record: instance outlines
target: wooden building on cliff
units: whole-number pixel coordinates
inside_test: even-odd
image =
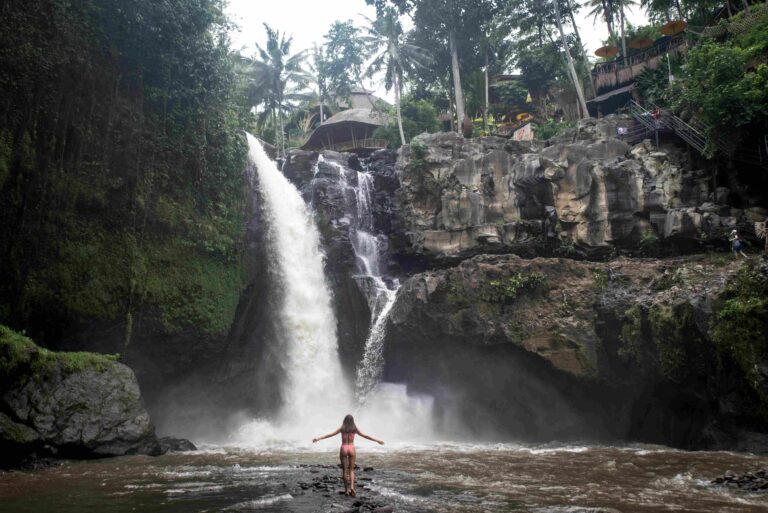
[[[681,32],[672,36],[662,37],[655,41],[652,46],[629,55],[625,58],[621,57],[613,60],[596,64],[593,69],[592,74],[597,96],[588,100],[587,105],[591,115],[596,117],[600,114],[606,115],[627,104],[632,97],[635,80],[645,68],[656,69],[660,66],[666,66],[667,54],[671,57],[686,53],[688,49],[685,33]]]

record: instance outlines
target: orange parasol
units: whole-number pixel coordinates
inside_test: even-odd
[[[628,44],[629,47],[635,49],[640,49],[647,48],[653,45],[653,40],[648,38],[638,38],[630,41]]]
[[[671,36],[679,33],[683,31],[687,27],[687,23],[683,20],[676,20],[667,23],[661,27],[661,31],[663,35]]]
[[[618,54],[619,50],[616,46],[607,45],[597,49],[594,54],[600,57],[612,57]]]

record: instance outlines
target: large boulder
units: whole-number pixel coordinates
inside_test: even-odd
[[[154,429],[143,403],[137,381],[131,369],[110,357],[88,353],[55,353],[39,347],[30,340],[0,325],[0,383],[3,387],[0,402],[0,445],[4,454],[3,463],[11,465],[32,453],[57,455],[67,457],[92,457],[131,454],[159,454],[161,449],[155,436]]]

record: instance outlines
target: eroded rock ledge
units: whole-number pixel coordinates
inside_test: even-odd
[[[455,133],[424,134],[402,149],[396,168],[402,187],[395,193],[395,243],[400,254],[436,262],[448,260],[455,262],[482,253],[517,253],[522,255],[579,253],[589,256],[606,256],[618,248],[639,248],[653,241],[667,239],[670,244],[699,248],[713,241],[722,241],[728,229],[747,227],[751,222],[763,220],[767,211],[757,201],[713,182],[711,170],[695,167],[685,153],[670,147],[658,152],[649,141],[633,146],[606,134],[615,134],[616,119],[583,121],[575,132],[542,149],[538,142],[528,144],[491,137],[467,140]]]
[[[768,450],[768,437],[751,432],[765,432],[765,410],[768,393],[768,359],[759,350],[766,328],[766,315],[753,312],[741,319],[734,313],[768,292],[768,263],[755,261],[745,266],[726,257],[702,256],[662,260],[621,258],[604,264],[553,258],[522,259],[512,255],[483,255],[466,260],[456,267],[414,275],[401,288],[387,328],[385,380],[409,383],[409,391],[433,394],[445,426],[455,424],[476,434],[544,440],[570,438],[641,440],[691,448],[748,446],[756,450]],[[745,323],[739,334],[722,333]]]

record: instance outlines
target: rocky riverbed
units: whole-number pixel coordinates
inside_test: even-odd
[[[278,513],[435,513],[518,512],[574,513],[645,513],[661,511],[755,513],[768,511],[768,494],[710,482],[717,477],[751,470],[756,475],[768,465],[766,457],[725,452],[685,452],[657,446],[612,446],[437,443],[424,446],[366,447],[359,450],[358,498],[344,497],[336,452],[309,447],[288,449],[265,448],[247,449],[211,447],[201,451],[168,454],[157,458],[139,455],[82,462],[68,462],[39,472],[0,472],[0,497],[4,513],[43,511],[54,503],[58,513],[83,513],[92,511],[164,513],[268,511]]]

